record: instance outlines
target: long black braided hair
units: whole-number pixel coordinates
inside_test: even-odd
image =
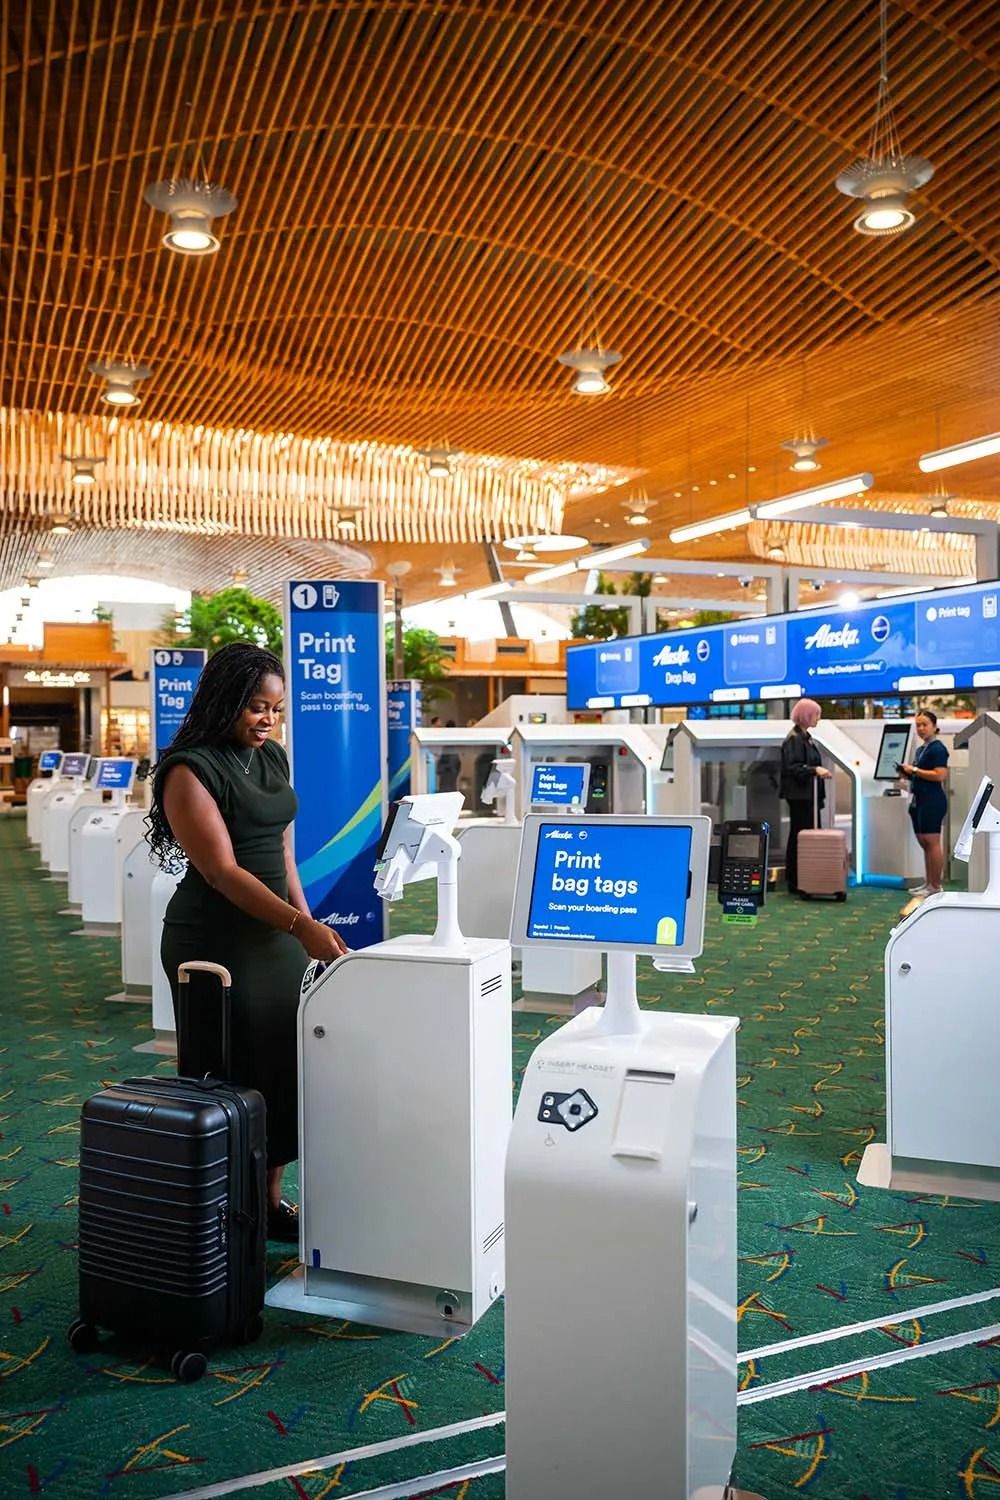
[[[146,838],[155,861],[166,871],[177,874],[186,857],[175,839],[164,810],[163,793],[172,758],[182,751],[209,745],[224,745],[264,677],[272,674],[284,682],[284,668],[279,658],[269,651],[248,643],[235,642],[224,647],[209,659],[201,675],[189,711],[171,744],[161,756],[155,769],[151,810],[146,821]]]

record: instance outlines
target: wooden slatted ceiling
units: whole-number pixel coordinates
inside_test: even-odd
[[[918,226],[881,242],[858,236],[832,179],[867,143],[877,69],[877,5],[856,0],[528,0],[516,3],[357,0],[6,0],[0,55],[4,153],[0,264],[3,292],[0,405],[54,412],[97,414],[99,385],[85,370],[93,357],[127,357],[152,366],[141,414],[167,421],[425,445],[444,441],[468,451],[644,468],[665,530],[673,488],[686,486],[679,515],[715,511],[724,474],[745,469],[744,394],[751,392],[751,460],[762,477],[792,488],[775,449],[798,426],[802,358],[809,362],[810,419],[831,441],[824,472],[871,468],[896,492],[915,487],[915,454],[933,444],[938,413],[948,442],[996,427],[1000,222],[994,172],[1000,109],[1000,21],[995,0],[913,0],[891,5],[890,59],[903,146],[933,160],[936,177],[917,196]],[[216,257],[183,259],[159,247],[165,221],[142,201],[143,186],[162,177],[207,173],[239,198]],[[608,399],[574,398],[557,353],[589,338],[583,289],[592,271],[601,340],[625,354]],[[566,516],[606,539],[600,508],[588,502]],[[985,500],[1000,496],[995,469],[977,482]]]
[[[364,553],[355,548],[292,539],[212,537],[163,531],[126,531],[95,528],[50,538],[50,542],[57,576],[122,575],[146,578],[175,587],[210,593],[232,585],[237,568],[250,574],[246,585],[257,595],[280,603],[284,582],[295,577],[362,577],[371,565]],[[18,586],[26,575],[47,576],[37,572],[38,535],[22,530],[11,530],[0,536],[0,590]]]

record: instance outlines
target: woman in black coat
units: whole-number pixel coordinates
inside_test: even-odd
[[[821,719],[821,708],[813,699],[802,698],[793,707],[791,715],[793,726],[782,745],[781,762],[780,796],[788,802],[789,826],[785,860],[787,888],[790,894],[798,894],[797,843],[799,831],[813,827],[814,819],[814,787],[817,793],[816,804],[817,811],[823,808],[826,790],[821,783],[833,774],[821,765],[820,751],[809,733]]]

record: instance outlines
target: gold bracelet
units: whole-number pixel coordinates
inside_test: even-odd
[[[302,915],[301,911],[297,910],[288,929],[288,934],[292,933],[297,922]]]

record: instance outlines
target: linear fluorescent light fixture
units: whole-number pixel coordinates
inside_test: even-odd
[[[873,487],[874,479],[870,473],[862,473],[837,481],[833,481],[799,491],[794,494],[757,504],[751,508],[755,518],[768,519],[782,516],[813,505],[848,497]]]
[[[1000,432],[922,455],[918,460],[919,469],[926,474],[1000,453]]]
[[[675,528],[668,535],[672,543],[691,541],[749,524],[753,519],[774,519],[825,502],[848,497],[873,487],[874,479],[870,473],[863,473],[840,480],[828,482],[784,496]]]
[[[648,549],[650,545],[650,540],[645,538],[632,542],[620,544],[585,554],[572,561],[533,572],[530,580],[532,585],[552,581],[579,571],[586,571],[636,555]]]

